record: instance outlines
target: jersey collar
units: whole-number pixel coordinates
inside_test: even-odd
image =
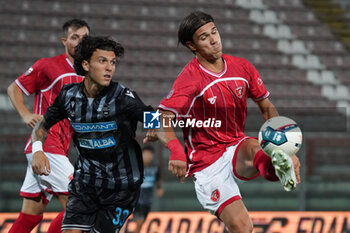
[[[64,54],[65,59],[68,64],[74,69],[74,65],[73,64],[70,60],[66,54]]]
[[[224,70],[222,72],[218,73],[211,71],[202,66],[198,61],[198,60],[197,58],[197,62],[200,68],[205,72],[215,77],[219,78],[221,77],[226,73],[227,69],[227,65],[226,61],[222,56],[222,58],[224,62]]]

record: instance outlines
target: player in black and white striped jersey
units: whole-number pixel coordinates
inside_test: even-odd
[[[86,77],[81,84],[65,85],[44,116],[43,120],[34,128],[32,136],[34,147],[33,152],[37,157],[35,172],[40,175],[47,175],[50,171],[50,166],[40,146],[45,140],[45,133],[55,124],[61,120],[67,118],[74,130],[73,138],[79,154],[73,179],[69,186],[69,196],[65,215],[61,229],[66,233],[91,231],[96,232],[118,232],[128,217],[133,211],[139,198],[140,186],[143,180],[143,165],[140,147],[135,139],[136,124],[143,119],[143,111],[150,111],[153,107],[145,106],[136,93],[118,83],[112,81],[112,77],[115,71],[118,60],[124,53],[124,48],[118,43],[105,37],[89,37],[85,37],[77,47],[74,66],[77,73]]]

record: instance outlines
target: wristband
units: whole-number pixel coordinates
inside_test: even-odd
[[[170,155],[169,160],[178,160],[186,162],[187,161],[186,156],[185,154],[182,146],[178,140],[179,139],[174,139],[170,141],[166,144],[166,146],[170,151]]]
[[[34,141],[36,142],[32,143],[32,152],[33,156],[35,152],[36,153],[38,151],[43,151],[42,142],[40,141]]]

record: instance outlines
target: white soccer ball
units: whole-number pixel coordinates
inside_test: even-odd
[[[291,156],[297,153],[300,148],[302,144],[302,134],[301,130],[295,121],[289,118],[282,116],[278,116],[269,119],[264,123],[260,129],[258,138],[260,146],[267,155],[271,155],[272,151],[276,149],[280,149],[288,155]]]

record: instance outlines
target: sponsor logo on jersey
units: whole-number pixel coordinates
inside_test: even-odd
[[[240,86],[235,89],[235,93],[238,98],[242,98],[244,94],[245,88],[242,86]]]
[[[33,70],[33,68],[31,67],[25,72],[25,76],[28,76]]]
[[[212,97],[207,99],[210,103],[210,104],[214,104],[216,101],[217,96]]]
[[[113,121],[111,121],[109,122],[88,123],[71,123],[72,126],[75,131],[75,132],[80,133],[99,132],[105,132],[118,129],[117,128],[117,126],[115,122]]]
[[[114,138],[112,137],[106,137],[108,138],[98,139],[79,139],[79,145],[84,148],[93,149],[101,149],[111,147],[116,145],[116,142]]]
[[[157,111],[145,111],[143,114],[143,128],[146,129],[159,129],[161,125],[160,116],[161,114],[158,109]]]
[[[218,189],[217,189],[213,191],[211,195],[211,200],[215,202],[218,202],[220,198],[220,193]]]
[[[259,77],[258,76],[257,83],[260,87],[263,83],[262,79]]]

